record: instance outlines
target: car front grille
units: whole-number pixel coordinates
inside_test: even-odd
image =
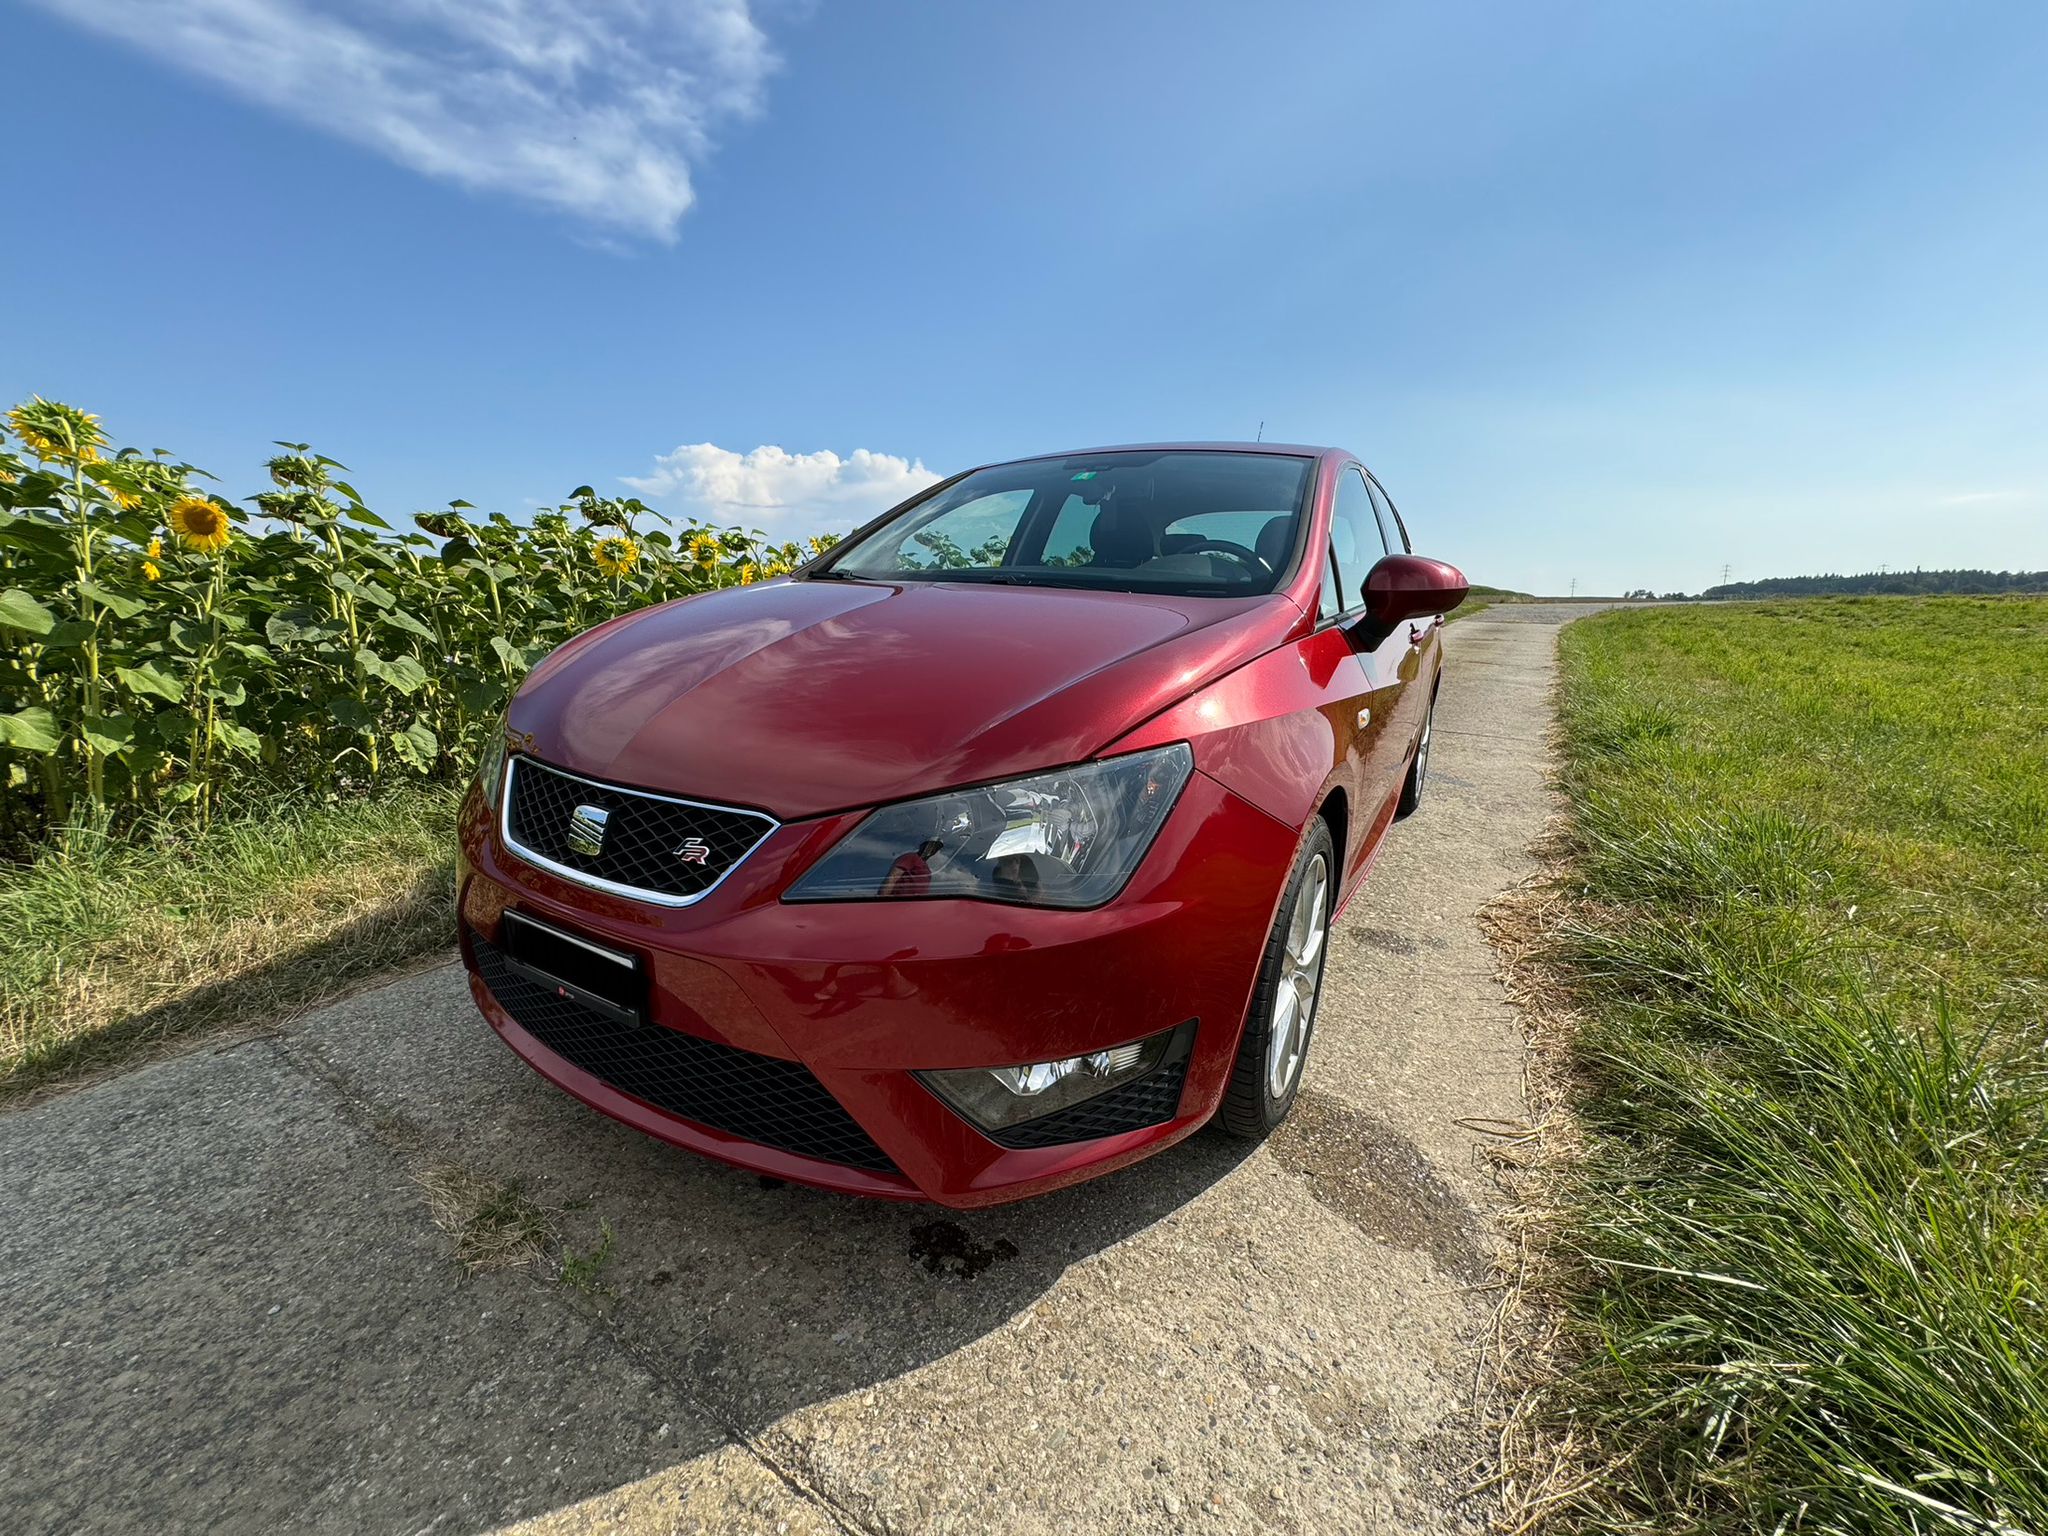
[[[763,813],[710,805],[597,782],[522,756],[511,759],[505,793],[504,834],[512,850],[575,881],[668,905],[684,905],[705,895],[778,825]],[[602,822],[598,852],[582,851],[572,839],[572,824],[580,815],[588,822]]]
[[[469,938],[479,977],[503,1010],[527,1033],[567,1062],[653,1107],[763,1146],[830,1163],[878,1173],[897,1173],[895,1165],[810,1071],[799,1063],[761,1055],[650,1024],[622,1025],[581,1004],[565,999],[512,970],[499,950],[471,928]]]
[[[1164,1123],[1178,1115],[1189,1057],[1183,1053],[1143,1076],[1067,1108],[1003,1129],[983,1132],[994,1142],[1009,1149],[1034,1149],[1111,1136]]]

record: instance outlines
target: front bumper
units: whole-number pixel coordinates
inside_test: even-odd
[[[781,904],[779,892],[860,817],[853,813],[782,825],[702,903],[668,910],[573,884],[506,851],[481,798],[473,794],[463,812],[460,924],[473,995],[488,1021],[529,1065],[594,1108],[659,1138],[767,1174],[852,1193],[974,1207],[1036,1194],[1127,1164],[1186,1136],[1210,1118],[1225,1087],[1271,917],[1294,854],[1297,834],[1197,771],[1124,894],[1094,912],[1051,911],[958,900]],[[1160,1101],[1168,1118],[1142,1128],[1044,1147],[1006,1148],[989,1139],[912,1075],[915,1070],[991,1066],[1083,1055],[1169,1029],[1196,1020],[1194,1047],[1180,1067],[1178,1102]],[[683,1037],[646,1040],[678,1093],[661,1092],[640,1067],[561,1031],[575,1022],[534,1015],[537,1000],[508,991],[492,960],[508,906],[646,958],[651,1028]],[[672,1108],[701,1103],[705,1071],[720,1083],[732,1072],[753,1108],[691,1117]],[[802,1135],[757,1131],[760,1104],[803,1118]],[[811,1078],[860,1133],[851,1140],[803,1085]]]

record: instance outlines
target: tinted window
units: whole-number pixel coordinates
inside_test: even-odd
[[[999,562],[1008,550],[1030,497],[1028,492],[1015,489],[962,502],[897,533],[876,547],[876,557],[891,560],[898,571],[932,571]]]
[[[1368,483],[1375,509],[1378,514],[1389,551],[1412,552],[1412,545],[1408,539],[1405,528],[1382,487],[1375,481]]]
[[[1292,456],[1194,451],[1129,451],[1028,461],[975,471],[838,551],[813,573],[900,580],[986,581],[1223,596],[1269,593],[1291,562],[1312,461]]]
[[[1362,605],[1362,588],[1366,573],[1386,550],[1365,481],[1355,466],[1342,472],[1333,503],[1332,522],[1332,543],[1345,612]]]

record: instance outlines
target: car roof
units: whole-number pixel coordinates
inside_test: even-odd
[[[1165,441],[1104,445],[1068,450],[1024,455],[1011,459],[995,461],[976,467],[989,468],[1041,460],[1091,456],[1121,452],[1221,452],[1314,458],[1337,457],[1348,459],[1356,457],[1345,450],[1330,446],[1266,442],[1211,441]]]

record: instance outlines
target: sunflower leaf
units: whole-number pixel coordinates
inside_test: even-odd
[[[57,750],[59,743],[54,716],[48,708],[36,706],[8,715],[0,715],[0,746],[33,753],[50,753]]]
[[[439,755],[439,743],[433,731],[422,722],[415,720],[404,729],[393,733],[390,739],[395,751],[410,767],[423,774],[431,772]]]
[[[0,624],[33,635],[47,635],[56,622],[55,615],[32,595],[18,588],[10,588],[0,593]]]
[[[175,703],[184,699],[184,689],[179,682],[148,662],[137,666],[116,668],[116,674],[121,682],[133,692],[140,694],[151,694]]]
[[[214,727],[215,736],[232,751],[240,755],[253,758],[262,755],[262,739],[257,733],[230,722],[218,721]]]
[[[355,730],[367,729],[375,723],[375,711],[366,704],[350,696],[341,696],[332,700],[328,707],[329,716],[339,725],[346,729]]]
[[[387,659],[366,648],[356,651],[356,661],[364,674],[403,694],[412,694],[425,685],[428,679],[425,669],[417,659],[408,655]]]
[[[135,721],[126,715],[96,716],[84,716],[81,722],[81,732],[89,744],[102,755],[115,755],[131,744],[135,734]]]
[[[89,579],[78,581],[77,588],[80,593],[98,603],[116,617],[123,620],[132,618],[143,611],[145,605],[139,601],[108,589]]]
[[[403,608],[395,607],[379,615],[381,621],[391,627],[431,640],[439,640],[435,632]]]

